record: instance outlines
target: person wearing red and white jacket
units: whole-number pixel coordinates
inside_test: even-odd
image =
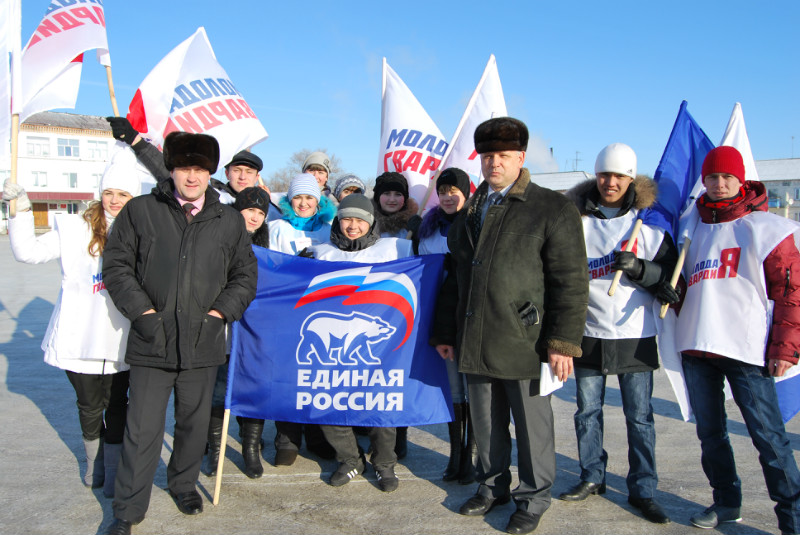
[[[734,147],[722,146],[709,151],[701,169],[706,192],[696,203],[700,219],[692,235],[684,269],[687,288],[677,324],[678,340],[690,402],[696,418],[696,431],[701,443],[702,465],[713,491],[713,505],[690,518],[695,527],[710,529],[723,522],[739,522],[742,499],[741,482],[736,473],[734,458],[727,431],[723,384],[727,380],[757,450],[770,497],[777,503],[775,509],[781,533],[800,533],[800,476],[780,413],[773,377],[779,377],[797,363],[800,347],[800,255],[793,237],[800,227],[792,221],[767,212],[768,198],[763,184],[746,180],[742,155]]]

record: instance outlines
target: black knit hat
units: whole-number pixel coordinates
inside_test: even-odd
[[[469,199],[471,190],[469,177],[467,173],[459,168],[452,167],[444,170],[439,176],[436,182],[437,193],[441,185],[453,186],[459,189],[467,200]]]
[[[231,166],[243,165],[254,169],[260,172],[263,168],[263,162],[261,158],[251,152],[243,150],[233,156],[232,160],[225,166],[226,169]]]
[[[481,154],[489,152],[512,151],[526,151],[529,137],[528,130],[524,123],[511,117],[497,117],[479,124],[474,133],[474,142],[476,153]]]
[[[408,201],[408,184],[406,179],[402,174],[395,172],[385,172],[376,178],[376,182],[373,189],[374,199],[379,199],[380,195],[388,191],[396,191],[402,194],[405,200]]]
[[[240,191],[236,196],[233,208],[239,211],[250,208],[256,208],[263,211],[266,215],[268,213],[270,202],[269,194],[264,190],[258,187],[247,187]]]
[[[168,171],[172,171],[177,167],[185,167],[198,166],[207,170],[212,174],[217,171],[220,154],[218,141],[213,137],[205,134],[199,134],[176,131],[168,134],[164,141],[163,148],[164,163]]]

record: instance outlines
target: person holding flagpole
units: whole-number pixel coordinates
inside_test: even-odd
[[[678,295],[668,282],[677,261],[677,249],[670,235],[659,227],[643,224],[631,252],[623,250],[636,220],[655,203],[657,194],[655,181],[636,174],[637,158],[631,147],[622,143],[614,143],[607,146],[598,154],[595,165],[596,178],[575,186],[566,195],[575,202],[581,215],[589,269],[589,307],[581,345],[583,356],[575,362],[577,410],[574,417],[581,471],[579,483],[559,497],[566,501],[579,501],[606,491],[606,468],[608,455],[603,447],[605,386],[607,376],[616,375],[619,383],[627,429],[629,470],[627,478],[628,502],[641,511],[645,518],[654,523],[665,524],[671,520],[654,498],[658,480],[655,455],[655,425],[651,400],[653,388],[653,371],[659,367],[656,335],[658,330],[654,302],[657,297],[671,304],[678,301]],[[625,274],[613,296],[608,295],[609,283],[618,270]]]
[[[140,193],[142,179],[152,179],[137,163],[131,151],[126,148],[114,155],[102,176],[100,186],[100,201],[94,201],[82,215],[57,215],[54,224],[54,230],[37,237],[34,233],[34,220],[27,194],[21,186],[8,180],[4,184],[3,201],[17,200],[17,215],[9,220],[9,234],[12,252],[19,262],[34,264],[60,259],[62,271],[62,286],[42,344],[46,363],[64,370],[75,391],[87,465],[83,480],[86,486],[94,488],[102,487],[105,497],[113,497],[115,476],[122,446],[128,400],[129,365],[124,362],[125,349],[130,323],[115,307],[102,281],[102,254],[117,216],[127,202]]]
[[[692,233],[684,270],[687,286],[677,322],[677,348],[682,354],[682,364],[701,449],[701,464],[713,490],[713,505],[691,516],[690,524],[703,529],[713,529],[721,523],[741,521],[742,483],[736,472],[733,451],[728,436],[723,387],[726,379],[743,417],[752,441],[757,450],[769,495],[776,502],[775,511],[782,534],[800,534],[800,475],[778,406],[774,377],[780,377],[797,364],[800,351],[800,257],[795,239],[799,229],[796,223],[768,212],[768,195],[763,183],[746,180],[742,154],[734,147],[720,146],[708,152],[702,167],[702,182],[707,191],[696,201],[700,221]]]

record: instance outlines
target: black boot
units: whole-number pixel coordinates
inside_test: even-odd
[[[476,475],[475,473],[478,460],[477,447],[475,441],[473,429],[469,413],[469,404],[464,404],[464,424],[466,428],[466,444],[461,454],[459,474],[459,483],[463,485],[474,483]]]
[[[454,420],[448,423],[448,430],[450,445],[450,454],[448,463],[442,477],[443,481],[452,481],[460,478],[460,469],[461,455],[464,444],[464,403],[458,403],[453,405],[454,411]]]
[[[263,467],[261,463],[261,437],[264,425],[264,420],[260,419],[246,418],[241,418],[242,423],[240,430],[240,434],[242,438],[242,453],[244,458],[245,468],[244,472],[246,476],[252,479],[260,478],[263,474]]]
[[[216,476],[220,453],[223,423],[224,413],[224,407],[212,407],[207,436],[207,450],[206,463],[203,471],[207,476],[212,477]]]
[[[408,427],[396,427],[396,437],[395,452],[398,460],[405,458],[407,454],[407,435]]]

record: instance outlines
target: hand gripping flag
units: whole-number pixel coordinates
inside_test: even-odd
[[[103,7],[101,3],[86,4],[73,2],[53,1],[49,6],[44,17],[22,53],[21,70],[20,121],[23,122],[34,113],[55,108],[74,108],[77,97],[84,51],[96,49],[98,61],[103,65],[110,66]]]
[[[257,295],[240,320],[234,324],[226,404],[234,415],[291,422],[365,426],[403,426],[439,423],[452,420],[449,387],[443,360],[427,342],[435,301],[442,275],[443,255],[427,255],[378,264],[318,261],[254,247],[259,271]]]
[[[431,178],[438,168],[448,148],[448,144],[441,132],[405,84],[386,62],[384,57],[383,68],[381,129],[381,137],[377,170],[378,175],[388,171],[402,173],[407,180],[409,187],[409,195],[422,205]]]
[[[474,147],[474,132],[479,124],[494,117],[507,116],[507,111],[495,57],[491,55],[479,82],[451,139],[450,145],[438,169],[443,170],[452,167],[460,168],[469,174],[471,183],[471,189],[473,192],[482,179],[480,161]],[[429,194],[425,208],[428,209],[439,204],[436,194]],[[430,184],[428,188],[433,188],[436,184]]]
[[[133,127],[158,146],[162,145],[164,139],[171,131],[182,131],[207,134],[216,138],[220,146],[220,165],[226,165],[236,153],[266,139],[268,135],[263,126],[218,62],[202,26],[189,38],[175,48],[151,71],[138,88],[130,105],[127,116]]]

